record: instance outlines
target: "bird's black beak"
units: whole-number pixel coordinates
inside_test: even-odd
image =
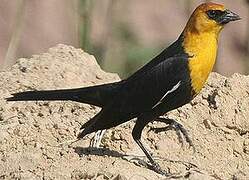
[[[221,24],[226,24],[232,21],[236,21],[241,19],[240,16],[233,12],[227,9],[228,10],[225,10],[223,15],[218,19],[216,20]]]

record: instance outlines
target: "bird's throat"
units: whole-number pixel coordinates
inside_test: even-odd
[[[185,52],[190,55],[189,62],[188,64],[190,72],[191,80],[191,84],[194,91],[195,95],[199,93],[204,85],[209,75],[212,70],[216,60],[217,51],[218,43],[218,34],[212,33],[193,33],[189,32],[184,34],[184,38],[183,45]]]

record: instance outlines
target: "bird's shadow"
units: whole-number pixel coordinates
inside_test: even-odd
[[[76,153],[80,156],[88,155],[105,156],[122,158],[124,160],[128,161],[129,163],[133,163],[138,166],[147,168],[153,171],[155,171],[152,165],[146,162],[143,158],[138,156],[133,156],[136,158],[131,158],[131,160],[129,160],[126,158],[130,155],[123,154],[118,152],[114,150],[111,150],[107,148],[103,147],[104,148],[89,147],[85,148],[77,146],[73,148],[75,152]],[[194,168],[196,172],[203,173],[200,171],[195,169],[197,168],[198,169],[197,165],[188,162],[180,161],[176,161],[165,159],[163,160],[175,163],[180,163],[186,166],[189,170],[193,168]],[[179,179],[188,177],[191,173],[192,172],[188,171],[187,172],[180,174],[182,173],[170,174],[170,173],[167,175],[165,176],[172,179]]]
[[[118,152],[114,150],[111,150],[107,148],[103,147],[102,148],[90,147],[85,148],[77,146],[73,148],[75,152],[76,153],[80,156],[94,155],[99,156],[107,156],[111,157],[120,158],[124,160],[130,162],[128,163],[133,163],[139,166],[145,166],[143,167],[151,169],[151,165],[150,165],[145,161],[142,158],[134,156],[132,159],[133,155],[131,155],[131,160],[130,160],[125,157],[129,157],[130,155],[123,154]]]
[[[120,158],[130,163],[133,163],[139,166],[143,166],[149,168],[148,166],[151,166],[143,159],[147,157],[146,156],[142,156],[130,155],[120,153],[114,150],[111,150],[107,148],[103,147],[102,148],[90,147],[85,148],[77,146],[73,148],[75,152],[76,153],[80,156],[94,155],[99,156],[107,156],[111,157]]]
[[[107,148],[101,148],[91,147],[83,148],[78,146],[73,148],[76,154],[77,153],[79,156],[88,155],[104,156],[117,157],[121,157],[121,158],[127,155],[118,152],[114,150],[111,150]]]
[[[77,146],[73,148],[75,152],[76,153],[80,156],[90,155],[103,156],[118,157],[129,162],[129,163],[133,163],[138,166],[147,168],[153,171],[155,171],[152,165],[151,165],[144,160],[140,157],[134,158],[135,162],[134,160],[133,162],[125,158],[128,155],[120,153],[114,150],[111,150],[107,148],[102,147],[104,148],[89,147],[85,148]],[[187,171],[187,172],[180,174],[182,173],[170,174],[172,173],[166,174],[166,180],[167,178],[174,179],[179,179],[188,177],[190,175],[190,171]],[[183,161],[176,161],[168,160],[166,161],[177,163],[181,163],[190,169],[194,167],[195,168],[197,168],[197,166],[191,163],[187,163]],[[200,173],[202,172],[198,171],[196,172],[200,172]]]

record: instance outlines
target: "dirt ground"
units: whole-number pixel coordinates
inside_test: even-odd
[[[164,132],[156,133],[149,130],[153,127],[161,127],[165,125],[158,123],[150,123],[143,132],[143,141],[152,152],[163,169],[176,174],[177,177],[170,177],[166,178],[148,169],[138,161],[130,162],[127,155],[140,156],[141,160],[145,160],[143,154],[131,137],[131,132],[134,122],[127,123],[107,131],[102,141],[101,149],[89,148],[90,140],[93,134],[71,145],[66,142],[76,138],[80,126],[100,110],[93,106],[72,102],[7,102],[3,99],[12,93],[26,90],[55,89],[80,87],[120,80],[117,75],[102,71],[93,56],[71,46],[59,45],[40,55],[35,55],[29,59],[21,58],[12,68],[0,73],[0,179],[93,179],[102,180],[106,179],[123,180],[174,179],[174,178],[195,180],[204,179],[249,179],[249,125],[248,121],[249,113],[249,77],[237,74],[227,78],[216,73],[212,73],[204,90],[190,104],[171,112],[167,116],[174,119],[183,124],[188,131],[196,148],[196,152],[185,142],[181,144],[178,139],[175,131],[171,130]]]

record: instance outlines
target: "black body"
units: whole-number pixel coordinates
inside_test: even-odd
[[[128,121],[133,118],[137,118],[139,122],[141,117],[146,118],[147,123],[169,111],[177,108],[189,102],[192,98],[191,80],[189,76],[188,61],[188,56],[184,51],[182,44],[183,37],[181,35],[176,42],[163,51],[151,61],[128,78],[119,82],[89,87],[75,89],[40,91],[30,91],[13,94],[13,97],[7,98],[8,101],[48,100],[70,100],[95,105],[103,108],[101,111],[89,121],[82,126],[83,132],[78,136],[82,137],[98,130],[107,129]],[[170,93],[161,100],[163,96],[175,86],[175,85],[180,82],[180,86],[174,91]],[[160,100],[163,101],[157,105],[156,105]]]
[[[188,60],[189,56],[184,51],[182,46],[183,36],[180,36],[176,42],[163,51],[151,61],[127,79],[118,82],[95,86],[76,89],[41,91],[30,91],[13,94],[13,97],[7,98],[8,101],[48,100],[69,100],[96,105],[97,106],[102,107],[102,110],[90,120],[81,127],[82,131],[77,138],[81,138],[88,134],[96,131],[110,128],[128,121],[134,118],[137,118],[135,126],[132,133],[134,139],[138,144],[155,167],[156,172],[161,173],[157,165],[140,141],[142,131],[146,124],[157,119],[158,117],[191,101],[192,99],[192,92],[190,74],[188,66]]]

